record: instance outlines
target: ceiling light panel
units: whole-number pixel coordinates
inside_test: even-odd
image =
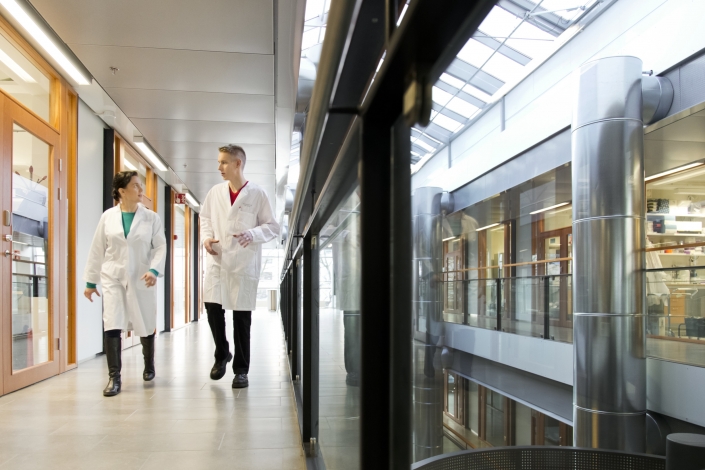
[[[468,84],[461,89],[465,92],[485,102],[488,102],[492,100],[492,96],[488,94],[472,85]]]
[[[466,83],[462,80],[458,79],[446,73],[443,73],[440,78],[442,81],[458,89],[462,89],[465,84]]]
[[[506,45],[525,55],[532,58],[543,57],[555,49],[553,44],[555,37],[548,33],[529,23],[523,22],[506,42]]]
[[[433,118],[432,122],[445,129],[451,132],[455,133],[462,128],[462,124],[444,115],[439,113]]]
[[[446,106],[446,105],[453,97],[453,95],[435,86],[432,89],[432,100],[436,103],[442,106]]]
[[[319,43],[320,28],[316,27],[312,27],[314,28],[309,29],[303,33],[302,40],[302,51],[303,51]]]
[[[15,0],[0,0],[0,4],[5,7],[8,11],[22,26],[41,46],[64,70],[74,80],[80,85],[89,85],[90,83],[88,78],[84,76],[68,58],[44,32],[30,16],[19,6]]]
[[[9,69],[17,75],[24,81],[28,83],[36,83],[36,80],[28,73],[3,51],[0,48],[0,61],[6,65]]]
[[[455,97],[450,100],[446,106],[446,108],[464,117],[469,119],[475,115],[479,112],[479,108],[457,97]]]
[[[329,8],[330,3],[323,0],[306,0],[305,21],[318,17],[324,13],[324,7],[327,2]]]
[[[478,29],[487,35],[495,38],[501,41],[512,33],[516,27],[520,24],[522,20],[501,7],[495,6],[481,24]]]
[[[458,54],[457,57],[469,64],[477,68],[481,68],[494,52],[494,49],[487,46],[474,39],[471,38],[465,45]]]
[[[514,79],[523,73],[523,66],[500,53],[495,53],[485,65],[482,70],[506,83]]]

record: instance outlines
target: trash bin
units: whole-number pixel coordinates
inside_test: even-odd
[[[269,310],[272,311],[276,311],[277,309],[277,290],[270,290],[270,306]]]

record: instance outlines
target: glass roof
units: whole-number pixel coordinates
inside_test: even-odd
[[[317,65],[320,55],[320,45],[323,43],[331,0],[306,0],[305,19],[301,50],[301,59],[310,61]]]
[[[412,128],[412,169],[419,169],[422,164],[450,141],[453,135],[461,131],[480,115],[483,110],[498,100],[566,42],[567,36],[575,33],[567,30],[601,1],[597,0],[500,0],[480,25],[478,30],[457,55],[455,59],[433,87],[432,96],[433,102],[431,123],[426,128]]]

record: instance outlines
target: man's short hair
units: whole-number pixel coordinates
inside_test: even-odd
[[[219,148],[220,152],[229,154],[233,157],[241,160],[243,169],[246,163],[246,156],[245,152],[243,148],[237,145],[231,144]]]

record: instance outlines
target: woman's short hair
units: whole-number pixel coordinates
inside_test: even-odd
[[[219,148],[219,152],[226,153],[230,155],[235,158],[239,159],[242,163],[242,167],[244,168],[246,161],[246,155],[244,149],[240,146],[232,144],[228,144]]]
[[[120,201],[121,195],[120,197],[119,189],[126,189],[133,177],[138,176],[138,172],[133,170],[129,170],[127,171],[123,171],[115,174],[112,185],[112,196],[115,201]]]

